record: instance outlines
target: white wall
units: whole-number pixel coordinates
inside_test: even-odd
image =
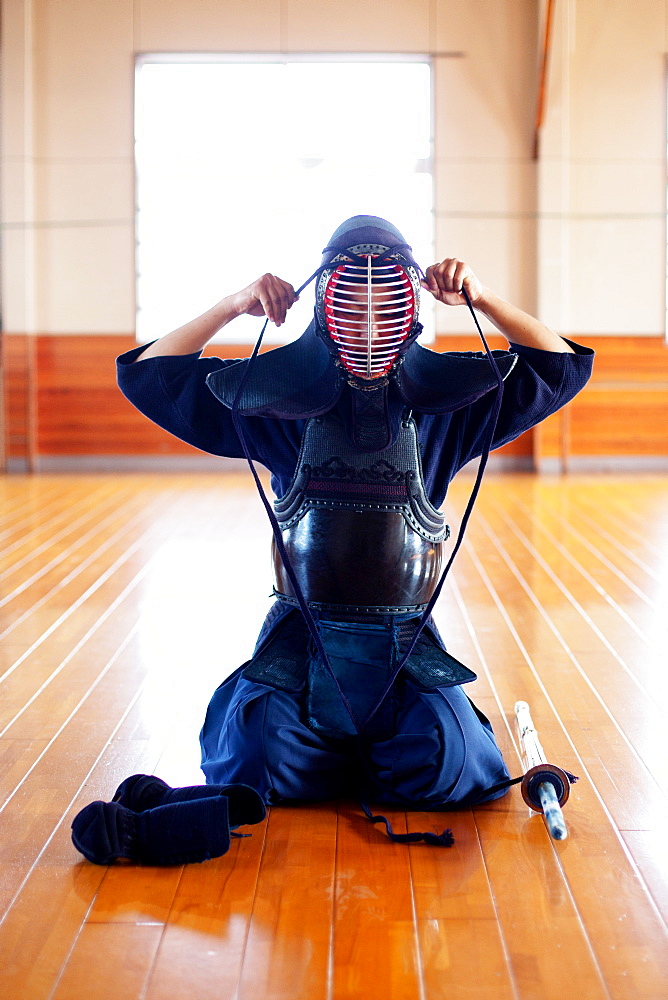
[[[550,101],[542,137],[539,179],[539,307],[542,317],[560,330],[604,334],[659,334],[665,330],[666,210],[666,3],[662,0],[565,0],[557,4],[549,88]]]

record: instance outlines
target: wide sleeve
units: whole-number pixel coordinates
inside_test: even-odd
[[[122,393],[143,414],[155,423],[180,439],[207,453],[229,457],[243,457],[243,452],[232,422],[230,411],[217,401],[206,385],[206,378],[209,373],[236,362],[216,358],[202,357],[198,354],[152,357],[141,360],[135,360],[149,345],[143,345],[120,356],[117,360],[117,381]]]
[[[504,383],[503,400],[491,448],[498,448],[514,439],[568,403],[585,386],[591,375],[594,356],[593,350],[566,340],[575,353],[551,352],[511,343],[511,350],[518,355],[518,361]],[[458,468],[481,455],[493,409],[495,390],[462,411],[458,411],[453,422],[457,430]]]
[[[505,381],[502,405],[491,448],[496,449],[509,442],[562,407],[582,389],[591,375],[594,352],[568,340],[575,353],[556,353],[515,345],[510,346],[519,358]],[[425,484],[430,501],[438,508],[443,503],[450,482],[459,469],[482,454],[493,413],[497,390],[491,390],[473,404],[449,414],[437,415],[417,415]]]
[[[212,372],[237,362],[194,354],[183,356],[162,356],[135,360],[149,345],[143,345],[120,356],[117,360],[117,375],[119,387],[128,400],[148,418],[178,438],[205,452],[231,458],[241,458],[245,456],[228,408],[217,400],[206,384],[206,378]],[[252,459],[264,465],[272,474],[272,488],[277,495],[283,495],[293,475],[305,421],[239,416],[245,441]]]

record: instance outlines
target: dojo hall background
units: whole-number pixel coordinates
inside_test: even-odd
[[[2,251],[4,442],[9,468],[42,470],[100,465],[101,456],[119,466],[141,455],[144,469],[163,456],[197,454],[144,421],[116,392],[112,358],[134,343],[135,305],[133,120],[134,56],[150,52],[411,52],[432,54],[435,83],[435,217],[437,253],[469,260],[486,283],[562,332],[598,349],[594,381],[569,408],[497,455],[495,462],[541,469],[665,466],[668,458],[668,353],[664,347],[666,242],[666,3],[662,0],[556,0],[538,158],[533,159],[544,2],[537,0],[336,0],[4,0],[2,7]],[[464,311],[438,310],[440,349],[474,346]],[[231,346],[225,350],[233,357],[248,350]]]
[[[668,912],[665,622],[668,437],[668,349],[665,342],[667,0],[555,0],[544,115],[534,159],[544,0],[3,0],[1,29],[2,189],[2,446],[9,474],[0,477],[0,1000],[357,1000],[564,1000],[661,1000],[668,995]],[[496,803],[448,814],[388,811],[397,832],[453,828],[456,844],[448,851],[393,844],[349,802],[275,808],[221,859],[179,868],[91,865],[77,854],[68,837],[71,820],[91,799],[109,799],[119,781],[131,772],[154,772],[176,785],[199,780],[197,735],[211,691],[248,656],[269,601],[269,528],[246,469],[196,453],[148,423],[115,388],[114,356],[135,343],[133,87],[137,53],[184,52],[428,52],[435,72],[435,251],[468,259],[487,285],[598,352],[593,381],[566,409],[492,458],[503,474],[487,476],[461,550],[435,613],[452,652],[479,673],[470,694],[491,720],[512,773],[521,773],[512,705],[526,697],[549,757],[580,776],[565,809],[570,838],[556,845],[515,789]],[[438,349],[477,348],[464,309],[438,311]],[[451,486],[445,510],[458,526],[473,480],[466,473]],[[250,345],[214,347],[234,357]]]

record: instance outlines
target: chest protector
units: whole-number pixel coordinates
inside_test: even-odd
[[[425,495],[415,421],[410,417],[403,418],[395,443],[381,451],[361,453],[350,441],[339,415],[333,412],[308,420],[294,477],[286,494],[274,504],[286,551],[308,604],[315,609],[346,615],[421,612],[426,606],[440,578],[443,544],[450,532],[442,514],[433,507]],[[295,593],[277,549],[273,543],[276,596],[296,604]]]

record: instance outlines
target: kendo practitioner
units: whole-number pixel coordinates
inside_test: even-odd
[[[250,660],[225,680],[212,696],[200,737],[206,785],[174,790],[154,776],[134,775],[121,784],[112,803],[92,802],[73,821],[73,841],[89,860],[106,865],[120,856],[155,865],[199,861],[225,853],[235,826],[261,821],[269,804],[357,797],[372,820],[367,803],[428,810],[464,807],[503,795],[510,779],[490,725],[462,688],[476,675],[447,651],[429,614],[443,578],[450,531],[440,510],[451,479],[465,464],[512,440],[571,400],[590,378],[593,351],[565,340],[482,285],[466,262],[449,257],[421,272],[403,235],[390,223],[374,216],[355,216],[334,231],[315,276],[315,311],[307,331],[292,344],[239,361],[199,356],[211,337],[241,314],[263,317],[280,327],[298,295],[291,284],[269,273],[224,299],[202,316],[147,346],[140,346],[118,358],[118,381],[123,394],[149,419],[204,452],[258,462],[270,471],[276,502],[267,506],[274,531],[275,599]],[[420,290],[447,306],[466,306],[483,314],[509,340],[507,351],[439,354],[418,345]],[[391,837],[449,844],[448,834],[395,835],[382,816]]]

